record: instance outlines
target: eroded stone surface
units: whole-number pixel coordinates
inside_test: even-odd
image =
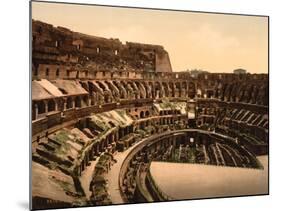
[[[147,178],[149,162],[157,160],[175,162],[209,164],[208,169],[218,164],[224,172],[231,168],[226,166],[235,166],[236,171],[244,172],[251,168],[261,168],[255,156],[268,154],[268,74],[246,74],[241,70],[235,70],[234,74],[216,73],[194,70],[187,72],[173,72],[170,64],[169,55],[163,46],[128,42],[123,44],[117,39],[109,39],[82,34],[62,27],[55,27],[49,24],[32,20],[32,144],[33,208],[51,208],[131,202],[140,202],[151,201],[151,197],[158,201],[170,199],[153,188],[153,184],[144,182],[143,174]],[[136,152],[132,158],[130,154],[150,137],[184,129],[194,129],[207,132],[190,131],[186,136],[175,135],[169,138],[165,137],[154,145]],[[205,197],[198,191],[200,197]],[[248,194],[245,191],[238,194]],[[121,167],[125,171],[120,173]]]

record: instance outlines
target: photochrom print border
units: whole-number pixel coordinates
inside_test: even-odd
[[[223,16],[227,15],[242,16],[255,17],[259,17],[267,19],[267,38],[268,36],[267,45],[267,59],[268,63],[267,65],[268,69],[267,74],[267,85],[268,89],[266,94],[268,98],[267,100],[267,104],[264,109],[267,109],[267,117],[268,125],[266,126],[267,132],[267,149],[268,161],[267,159],[268,169],[267,184],[268,188],[266,193],[243,195],[225,196],[207,197],[187,199],[177,199],[167,200],[172,202],[187,200],[198,200],[205,199],[224,198],[241,197],[250,196],[265,195],[269,195],[269,185],[270,161],[269,163],[270,156],[269,147],[270,143],[269,130],[269,77],[269,35],[270,28],[269,27],[270,21],[270,17],[266,15],[240,14],[228,13],[212,12],[204,11],[178,10],[170,9],[154,8],[134,7],[111,5],[99,5],[95,4],[75,3],[64,2],[46,1],[29,1],[30,12],[29,33],[30,33],[29,40],[29,56],[30,68],[29,72],[30,94],[29,92],[30,100],[30,105],[29,109],[30,117],[29,125],[30,129],[29,155],[30,160],[29,164],[30,172],[30,182],[29,196],[30,204],[30,210],[51,209],[56,209],[56,207],[38,208],[32,206],[32,166],[33,152],[32,148],[33,142],[33,129],[34,131],[33,125],[34,117],[33,110],[32,87],[32,81],[34,80],[33,69],[33,46],[32,27],[33,23],[32,18],[32,11],[33,13],[32,3],[60,4],[71,5],[78,5],[88,7],[105,8],[116,8],[137,9],[149,11],[162,11],[184,13],[212,14],[217,14]],[[150,203],[154,203],[162,201],[160,200],[155,200],[151,202],[148,201],[144,202],[140,200],[140,201],[133,202],[119,203],[99,205],[93,205],[87,204],[82,206],[73,204],[71,207],[59,207],[60,209],[78,207],[88,207],[103,206],[120,205],[127,204]],[[143,138],[142,140],[149,140],[153,142],[152,134],[148,136]],[[158,135],[161,134],[166,135],[170,135],[169,131],[160,131]],[[157,98],[153,95],[151,103],[158,103]],[[186,128],[183,128],[176,130],[180,133],[184,133]],[[195,133],[197,128],[189,128],[188,131]],[[101,109],[102,105],[95,105],[97,110]],[[119,101],[116,108],[122,108]],[[231,135],[228,140],[235,140]],[[46,137],[49,135],[48,130],[50,128],[47,128],[47,133]],[[218,134],[218,139],[223,137]],[[119,189],[120,187],[120,179],[118,178],[119,182]],[[168,103],[174,102],[172,100],[167,102]],[[68,28],[73,32],[74,32],[72,28]],[[130,151],[126,156],[130,156]],[[92,135],[89,132],[88,137]],[[135,42],[139,42],[136,39]],[[187,124],[189,122],[183,122]],[[212,134],[215,136],[217,134]],[[148,144],[144,146],[145,148]],[[248,152],[248,149],[245,150]],[[159,102],[163,102],[164,100]],[[132,108],[131,106],[128,108]],[[61,114],[63,115],[63,111]],[[139,145],[141,146],[141,142]]]

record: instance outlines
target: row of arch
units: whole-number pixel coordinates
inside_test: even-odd
[[[217,87],[215,91],[215,97],[216,97],[224,101],[235,102],[242,102],[246,103],[264,105],[268,105],[268,85],[264,83],[256,84],[258,83],[249,83],[245,84],[233,83],[226,83],[221,85],[221,87]]]
[[[93,95],[94,92],[97,92],[103,95],[106,99],[110,98],[112,102],[113,101],[118,101],[121,99],[141,99],[150,98],[157,99],[167,97],[188,97],[192,99],[196,96],[196,82],[185,82],[187,81],[179,82],[168,82],[134,81],[115,81],[93,81],[83,82],[87,91],[89,91],[90,95]]]
[[[253,83],[244,84],[238,83],[234,83],[216,84],[216,86],[211,88],[205,87],[199,83],[191,81],[189,82],[184,81],[170,82],[164,82],[123,81],[104,81],[103,83],[96,81],[97,85],[101,88],[100,91],[106,91],[116,97],[126,99],[126,98],[133,99],[151,98],[156,99],[167,97],[188,97],[192,99],[196,97],[203,98],[215,98],[219,99],[223,101],[232,102],[242,102],[246,103],[264,105],[268,105],[268,85],[264,83],[259,84]]]
[[[32,102],[32,120],[37,119],[38,115],[48,113],[54,111],[62,111],[73,108],[78,108],[95,105],[101,105],[106,103],[119,102],[122,98],[123,100],[146,99],[159,99],[167,97],[180,97],[193,99],[194,97],[215,98],[229,102],[238,102],[262,105],[268,105],[268,86],[261,84],[240,84],[235,83],[229,84],[220,84],[213,90],[205,90],[200,84],[193,82],[180,81],[174,82],[163,82],[141,81],[119,81],[80,81],[81,86],[89,93],[85,95],[69,96],[58,98],[38,100]]]
[[[90,105],[90,101],[88,95],[80,95],[76,96],[70,96],[62,98],[53,98],[41,100],[37,100],[32,102],[32,120],[35,120],[41,117],[43,117],[47,114],[52,112],[61,111],[74,108],[80,108],[85,107]]]

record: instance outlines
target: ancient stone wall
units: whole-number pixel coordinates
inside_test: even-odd
[[[97,71],[109,71],[113,72],[117,71],[156,72],[171,72],[172,70],[170,63],[169,56],[162,46],[128,42],[124,44],[117,39],[110,38],[110,39],[87,35],[80,33],[74,32],[62,27],[57,27],[38,21],[32,20],[32,32],[33,74],[40,79],[47,68],[55,70],[51,70],[55,73],[58,68],[60,73],[62,72],[63,76],[68,75],[65,70],[71,71],[75,70],[92,72]],[[57,74],[56,77],[61,77],[62,75]]]

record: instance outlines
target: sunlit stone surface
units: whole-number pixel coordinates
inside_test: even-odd
[[[242,168],[228,167],[194,164],[177,163],[157,162],[151,162],[151,173],[156,183],[163,192],[175,199],[187,199],[230,196],[247,195],[264,194],[268,193],[268,156],[259,156],[258,158],[264,167],[264,170]]]
[[[156,43],[121,42],[118,38],[110,39],[83,34],[61,26],[56,26],[36,20],[32,20],[32,171],[32,209],[60,208],[160,201],[170,200],[170,196],[177,199],[183,199],[256,194],[267,193],[267,165],[263,171],[255,156],[268,155],[269,127],[268,104],[268,74],[251,74],[243,69],[237,69],[230,73],[219,72],[215,73],[196,69],[185,71],[173,70],[170,61],[169,52]],[[268,157],[263,157],[261,161],[265,165]],[[153,180],[149,171],[151,162]]]

